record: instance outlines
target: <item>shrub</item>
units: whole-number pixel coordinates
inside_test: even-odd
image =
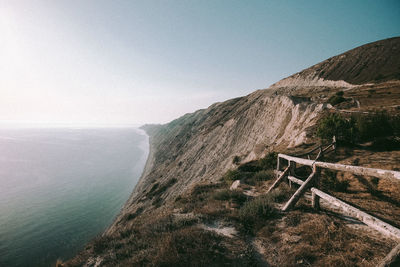
[[[240,157],[238,156],[234,156],[233,161],[232,159],[232,163],[236,165],[240,163]]]
[[[218,191],[213,194],[213,198],[217,200],[228,200],[230,199],[230,195],[231,191],[228,189],[225,189]]]
[[[358,131],[358,136],[361,141],[367,141],[375,139],[381,137],[388,136],[393,134],[393,128],[392,124],[396,123],[394,119],[391,120],[390,116],[385,112],[379,112],[377,113],[368,115],[368,116],[359,115],[353,117]]]
[[[105,236],[98,236],[98,237],[94,239],[92,244],[93,250],[96,254],[100,254],[104,252],[104,251],[110,247],[110,241],[111,241],[109,237]]]
[[[232,202],[234,202],[240,205],[244,203],[248,200],[248,196],[247,196],[242,193],[238,191],[231,191],[230,196],[230,200],[231,198]]]
[[[383,111],[363,116],[363,114],[354,115],[348,119],[345,118],[339,114],[333,114],[321,119],[318,125],[316,135],[322,139],[329,140],[334,136],[336,136],[337,140],[344,141],[351,143],[370,141],[377,141],[381,138],[400,134],[400,116],[390,116],[386,111]],[[380,147],[384,148],[391,145],[386,145],[382,144]]]
[[[376,75],[374,79],[375,81],[379,81],[385,78],[384,76],[385,75],[380,74]]]
[[[239,211],[239,218],[245,227],[245,228],[249,229],[255,226],[255,224],[260,224],[264,220],[268,219],[275,213],[275,209],[273,203],[273,201],[270,195],[264,195],[254,198],[253,200],[246,202],[243,206]]]
[[[274,177],[274,172],[271,170],[263,170],[256,172],[253,177],[254,180],[257,181],[265,181],[270,179]]]
[[[291,191],[288,185],[286,184],[282,184],[280,187],[275,189],[271,192],[270,191],[269,197],[274,201],[279,203],[287,199],[290,195],[290,191]]]
[[[278,153],[276,152],[270,152],[263,158],[258,161],[258,165],[263,169],[273,169],[275,168],[277,163],[277,159]]]
[[[243,172],[256,172],[261,170],[261,167],[260,167],[256,165],[252,162],[250,163],[244,164],[239,166],[238,169],[238,171]]]
[[[140,215],[143,211],[143,207],[139,207],[134,213],[130,213],[124,216],[125,220],[127,220],[128,221],[133,219]]]
[[[231,170],[227,171],[223,177],[223,179],[229,187],[233,182],[233,181],[238,180],[240,178],[240,174],[238,170]]]
[[[344,92],[342,91],[340,91],[335,94],[336,95],[331,96],[328,100],[329,103],[334,106],[335,105],[336,105],[345,101],[345,98],[343,96]]]
[[[202,196],[200,195],[205,195],[209,194],[209,192],[213,191],[218,188],[220,188],[221,184],[197,184],[193,189],[191,193],[192,196],[197,197]]]
[[[177,182],[177,179],[175,178],[173,178],[169,180],[164,184],[160,188],[159,183],[155,183],[147,195],[151,200],[154,196],[158,196],[165,192],[166,190]]]
[[[214,193],[213,196],[214,199],[224,201],[231,200],[236,203],[238,204],[242,204],[247,201],[247,196],[242,193],[238,191],[232,191],[228,189],[224,189]]]
[[[337,140],[348,141],[352,142],[356,135],[356,129],[354,126],[354,120],[347,120],[339,114],[334,113],[320,120],[317,130],[317,136],[325,140],[331,140],[333,136],[336,136]]]
[[[338,96],[343,96],[344,94],[344,92],[343,91],[339,91],[334,94]]]

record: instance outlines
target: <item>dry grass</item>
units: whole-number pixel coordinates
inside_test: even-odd
[[[135,212],[124,217],[125,227],[123,231],[96,239],[77,257],[64,266],[81,266],[94,256],[102,256],[102,266],[219,266],[223,265],[242,266],[258,266],[260,255],[251,243],[253,239],[261,240],[261,244],[264,249],[261,258],[270,266],[373,266],[389,252],[394,245],[393,241],[384,238],[378,239],[369,233],[354,229],[345,220],[327,213],[315,213],[304,199],[298,203],[295,210],[285,213],[279,211],[279,203],[285,202],[294,190],[283,184],[269,195],[254,198],[244,195],[243,191],[230,191],[227,184],[222,181],[216,184],[199,184],[190,191],[175,199],[172,206],[162,206],[158,209],[144,210],[139,209]],[[366,199],[373,197],[372,188],[378,191],[389,188],[385,181],[378,181],[368,178],[370,189],[361,182],[338,174],[334,176],[341,181],[350,181],[348,192],[332,192],[353,198],[355,192],[359,198],[363,193]],[[201,224],[216,222],[222,222],[236,228],[239,232],[237,236],[229,238],[201,228]],[[258,166],[256,161],[240,169],[239,173],[252,173],[253,177],[261,170],[250,166]],[[383,194],[394,200],[399,200],[399,185],[392,185],[391,189]],[[150,193],[156,199],[162,192],[163,185],[156,185]],[[271,183],[273,179],[267,179],[254,187],[260,190]],[[335,157],[345,160],[350,156],[340,152]],[[247,187],[251,187],[252,179],[242,179],[243,183],[249,182]],[[384,204],[376,202],[375,208],[383,208]],[[266,173],[270,173],[269,169],[261,169]],[[358,203],[356,198],[349,201]],[[366,163],[361,160],[360,165]]]
[[[388,240],[378,240],[371,238],[366,234],[355,230],[348,227],[343,220],[324,214],[311,213],[297,210],[289,213],[280,221],[272,221],[257,233],[257,237],[260,238],[267,249],[273,249],[273,253],[269,253],[265,255],[268,262],[273,266],[373,266],[389,252],[394,243]]]

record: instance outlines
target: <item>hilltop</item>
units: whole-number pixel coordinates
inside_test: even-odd
[[[400,112],[400,37],[367,44],[326,60],[276,83],[267,89],[256,91],[246,96],[225,101],[183,116],[165,125],[147,125],[143,127],[150,136],[150,153],[143,175],[118,217],[102,236],[90,243],[84,251],[68,262],[67,266],[153,265],[195,266],[228,264],[235,265],[284,266],[375,265],[390,251],[395,241],[364,229],[358,230],[345,219],[327,212],[311,211],[305,199],[293,212],[279,213],[279,208],[293,190],[283,185],[271,195],[265,196],[265,190],[273,181],[273,169],[276,163],[276,152],[301,153],[319,145],[321,141],[315,134],[321,119],[333,113],[342,115],[345,120],[351,113],[386,111],[387,116],[396,117]],[[333,186],[329,189],[346,200],[356,199],[357,205],[395,224],[400,220],[400,183],[377,183],[370,179],[364,180],[338,173],[332,176]],[[355,162],[360,165],[390,169],[400,167],[400,150],[383,148],[377,150],[374,145],[384,139],[370,139],[351,147],[344,142],[335,155],[325,158],[333,162]],[[263,218],[245,219],[252,218],[251,210],[254,205],[264,205]],[[241,180],[242,186],[237,192],[229,190],[230,184],[237,179]],[[394,129],[390,136],[383,137],[395,143],[399,135]],[[341,192],[336,186],[346,180],[348,184],[345,191]]]
[[[393,80],[400,80],[400,70],[399,66],[400,58],[400,37],[395,37],[370,43],[353,49],[339,55],[330,58],[311,67],[290,76],[272,85],[274,88],[290,86],[305,86],[316,85],[320,86],[324,85],[338,87],[364,84],[369,83],[378,83]]]

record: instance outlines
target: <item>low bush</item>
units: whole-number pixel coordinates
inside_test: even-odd
[[[273,171],[274,170],[262,170],[257,172],[256,172],[253,177],[254,180],[257,181],[265,181],[270,179],[274,177],[275,175]]]
[[[248,200],[248,196],[244,195],[242,192],[236,191],[231,191],[230,198],[233,202],[238,204],[240,205],[244,203]]]
[[[242,193],[243,192],[236,191],[232,191],[228,189],[224,189],[218,191],[213,194],[213,198],[217,200],[226,201],[231,200],[236,203],[239,204],[241,204],[247,201],[247,196]]]
[[[263,169],[261,167],[256,165],[252,163],[248,163],[246,164],[241,165],[238,167],[238,171],[243,172],[257,172]]]
[[[93,240],[92,245],[93,250],[96,254],[100,254],[102,253],[111,246],[110,242],[110,238],[105,236],[99,236]]]
[[[345,98],[343,96],[344,92],[342,91],[340,91],[335,94],[336,95],[331,96],[328,100],[329,103],[334,106],[335,105],[336,105],[345,101]]]
[[[277,159],[278,153],[276,152],[271,152],[267,154],[266,155],[266,156],[258,161],[258,165],[261,166],[259,167],[265,170],[269,169],[273,169],[276,167],[277,163]]]
[[[223,179],[228,186],[229,186],[236,180],[240,179],[241,176],[239,171],[237,170],[228,170],[223,177]]]
[[[228,189],[224,189],[219,191],[218,191],[213,194],[213,198],[217,200],[223,200],[221,201],[229,200],[231,196],[231,191]]]
[[[236,165],[240,163],[240,157],[238,156],[234,156],[233,161],[232,159],[232,163]]]
[[[255,198],[247,202],[243,206],[239,211],[239,218],[242,223],[246,229],[250,230],[259,224],[262,224],[264,220],[268,219],[275,214],[275,210],[273,200],[270,195],[264,195]]]
[[[380,137],[389,136],[393,134],[392,120],[387,112],[379,112],[377,113],[366,116],[360,115],[353,117],[355,121],[355,126],[358,132],[358,139],[361,141],[367,141],[376,139]]]
[[[284,183],[279,186],[279,187],[275,189],[271,192],[270,191],[269,196],[273,201],[281,203],[281,202],[286,200],[291,194],[291,190],[287,184]]]
[[[151,200],[154,196],[159,196],[166,191],[166,190],[177,182],[177,179],[175,178],[173,178],[169,180],[164,184],[160,186],[158,182],[154,184],[147,195]]]
[[[400,116],[396,116],[390,115],[386,112],[377,112],[366,115],[360,114],[346,118],[339,114],[334,113],[322,118],[319,122],[316,133],[318,137],[324,140],[331,140],[334,135],[338,141],[344,141],[349,143],[353,143],[370,141],[374,141],[378,142],[382,138],[390,136],[398,136],[400,133]]]
[[[339,114],[334,113],[326,117],[322,118],[319,122],[317,130],[317,136],[324,140],[332,140],[333,136],[334,136],[338,139],[336,140],[351,141],[354,139],[355,132],[354,123],[352,120],[348,120]]]
[[[197,198],[203,195],[208,195],[210,191],[211,192],[221,187],[221,184],[199,184],[195,186],[192,191],[191,194],[193,197],[197,197]]]

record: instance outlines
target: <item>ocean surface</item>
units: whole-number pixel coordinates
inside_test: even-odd
[[[113,128],[85,129],[63,128],[45,129],[0,129],[0,266],[53,266],[57,259],[68,259],[84,247],[85,243],[106,229],[112,222],[131,193],[141,174],[148,154],[148,137],[140,130],[133,128]]]

